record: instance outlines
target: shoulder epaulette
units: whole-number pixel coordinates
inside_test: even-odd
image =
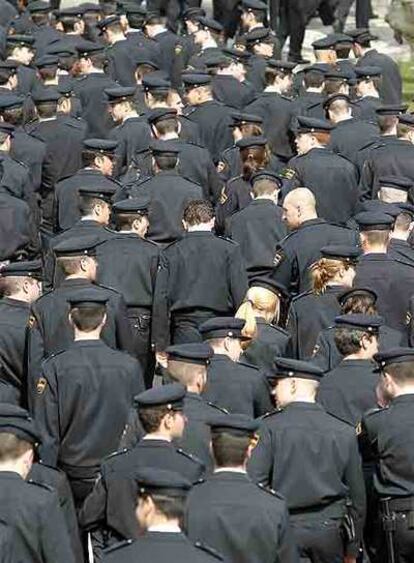
[[[50,492],[55,492],[55,489],[49,485],[36,481],[32,479],[30,479],[26,481],[28,484],[37,486],[37,487],[41,488]]]
[[[273,489],[269,487],[267,487],[261,483],[256,483],[257,487],[263,491],[281,500],[285,500],[285,498],[283,496]]]
[[[225,560],[224,559],[219,552],[209,546],[205,546],[207,545],[200,543],[202,542],[197,542],[193,545],[197,548],[207,553],[217,559],[221,561]]]
[[[284,409],[277,408],[265,414],[260,418],[260,420],[264,420],[271,417],[272,416],[279,414],[284,411],[282,410]]]
[[[238,245],[238,242],[230,238],[223,235],[220,235],[216,237],[218,238],[234,245]]]
[[[237,175],[239,176],[236,176],[228,180],[227,185],[228,185],[242,178],[242,175]]]
[[[249,363],[242,360],[240,360],[236,363],[239,365],[243,365],[241,366],[247,367],[256,371],[259,371],[259,369],[258,367],[254,365]]]
[[[128,546],[132,544],[133,542],[133,540],[129,539],[127,540],[121,541],[109,547],[104,549],[103,552],[105,554],[111,553],[117,550]]]
[[[302,298],[313,293],[312,290],[308,290],[308,291],[303,292],[293,297],[292,296],[291,302],[293,302],[297,301]]]
[[[341,417],[336,414],[329,411],[325,411],[328,415],[335,419],[352,428],[354,428],[354,425],[347,420]]]
[[[211,402],[207,402],[207,404],[211,407],[216,409],[225,414],[229,414],[229,411],[226,409],[216,404]]]
[[[196,111],[197,107],[198,106],[191,106],[193,107],[185,108],[184,107],[183,113],[183,117],[187,118],[190,115]]]
[[[273,329],[282,334],[285,336],[290,337],[290,335],[289,331],[278,325],[274,325],[269,323],[268,327],[269,326]]]
[[[98,288],[102,288],[113,292],[117,294],[117,295],[121,295],[119,291],[112,287],[101,284],[97,285]],[[102,244],[107,241],[102,241],[101,245]]]
[[[387,408],[375,407],[376,408],[372,408],[365,412],[364,417],[364,418],[372,416],[383,412],[388,410]]]
[[[27,164],[22,161],[19,160],[13,157],[12,160],[26,169],[28,169],[29,168]]]
[[[53,359],[60,355],[64,353],[66,351],[64,349],[51,353],[44,358],[42,362],[42,365],[44,365]]]
[[[228,153],[233,150],[234,150],[235,146],[234,144],[232,147],[229,147],[225,149],[222,153],[222,156],[226,155],[226,153]]]
[[[80,129],[81,129],[85,126],[84,125],[81,121],[78,121],[78,118],[73,119],[75,120],[67,120],[63,121],[63,124],[73,128]]]
[[[202,461],[199,458],[192,454],[186,451],[181,448],[176,448],[177,454],[178,452],[181,456],[182,455],[193,462],[203,466],[204,465]]]
[[[129,449],[128,448],[124,448],[120,450],[118,450],[107,455],[103,460],[104,462],[109,460],[113,459],[118,456],[123,455],[129,451]]]

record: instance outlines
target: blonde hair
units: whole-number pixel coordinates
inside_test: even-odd
[[[257,327],[256,318],[257,316],[265,318],[269,314],[275,316],[278,310],[279,300],[278,296],[270,290],[259,286],[252,286],[247,292],[244,301],[239,308],[235,316],[236,318],[245,319],[245,324],[242,330],[242,335],[252,340],[257,337]]]
[[[348,270],[349,264],[343,261],[336,259],[321,258],[310,266],[310,274],[312,282],[313,293],[319,295],[324,293],[329,282],[333,280],[340,272],[344,267]]]

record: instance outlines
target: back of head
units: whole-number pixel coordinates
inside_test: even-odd
[[[303,187],[298,187],[287,194],[284,200],[285,203],[307,209],[316,211],[316,199],[313,193],[309,188]]]
[[[197,225],[204,224],[208,223],[213,220],[215,215],[213,207],[211,203],[205,200],[193,200],[186,205],[183,214],[183,219],[187,224],[188,226],[193,227]]]
[[[77,307],[72,308],[70,314],[71,319],[74,325],[79,331],[88,333],[96,330],[103,321],[106,311],[105,305],[93,304],[89,306]]]

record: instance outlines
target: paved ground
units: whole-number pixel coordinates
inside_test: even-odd
[[[373,7],[374,11],[379,17],[370,21],[370,25],[371,31],[379,37],[379,41],[373,42],[374,47],[383,52],[388,54],[397,60],[409,60],[411,55],[409,47],[406,44],[400,45],[394,40],[392,31],[384,19],[390,0],[372,0]],[[332,31],[331,26],[323,26],[319,19],[315,18],[311,23],[306,33],[305,42],[305,47],[303,51],[303,57],[312,59],[312,52],[311,43],[315,40]],[[347,22],[347,27],[351,28],[355,26],[354,12],[352,10]]]

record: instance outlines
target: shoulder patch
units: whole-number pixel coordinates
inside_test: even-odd
[[[285,500],[285,498],[275,490],[269,487],[267,487],[261,483],[256,483],[257,487],[263,491],[281,500]]]
[[[222,206],[227,201],[228,197],[226,193],[226,187],[224,186],[221,191],[219,201],[219,202]]]
[[[129,539],[117,543],[103,550],[103,553],[106,554],[111,553],[128,546],[132,544],[134,540]]]
[[[278,248],[273,258],[273,266],[276,267],[277,267],[282,263],[286,256],[284,251],[280,248]]]
[[[37,380],[36,387],[36,392],[38,395],[42,395],[45,391],[48,383],[46,378],[42,377],[41,377]]]
[[[194,545],[196,548],[201,550],[207,553],[217,559],[217,560],[224,561],[224,559],[219,552],[218,553],[215,549],[200,542],[196,542]]]
[[[30,479],[26,481],[28,484],[36,486],[41,488],[50,492],[55,492],[55,489],[52,487],[44,483],[39,482],[31,479]]]
[[[280,174],[281,177],[289,180],[293,179],[296,175],[296,170],[295,170],[291,168],[286,168],[282,170]]]

